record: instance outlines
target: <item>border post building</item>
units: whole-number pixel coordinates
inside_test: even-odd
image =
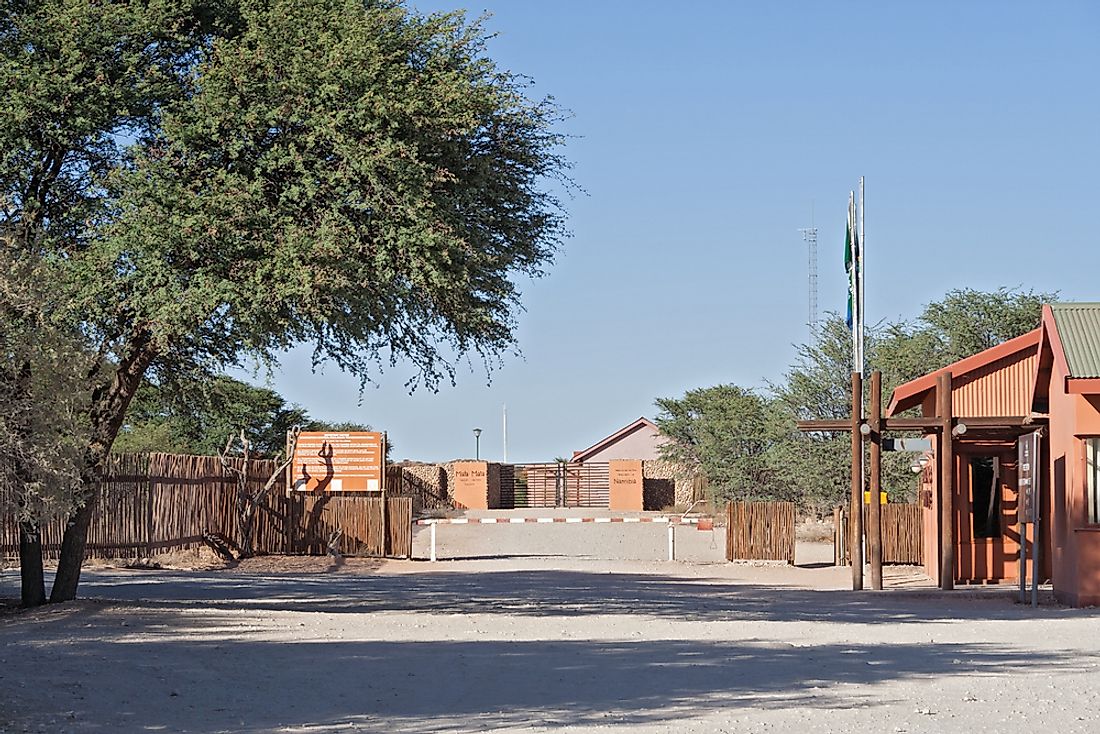
[[[949,583],[1023,582],[1019,560],[1021,519],[1027,523],[1023,540],[1030,567],[1023,573],[1033,581],[1051,579],[1057,599],[1076,606],[1100,605],[1100,303],[1062,303],[1043,306],[1040,328],[895,388],[887,412],[887,427],[905,427],[904,412],[919,411],[924,426],[943,418],[943,430],[926,432],[934,448],[921,473],[919,499],[923,512],[924,565],[929,575],[944,587],[943,568],[951,568]],[[1038,434],[1031,466],[1021,466],[1022,444],[1030,434]],[[944,401],[937,394],[943,384],[950,384],[950,400]],[[942,417],[943,405],[950,406],[950,415]],[[946,455],[951,466],[941,466]]]
[[[916,408],[924,418],[941,418],[943,401],[937,393],[945,383],[950,387],[950,428],[928,435],[932,442],[932,455],[921,472],[918,500],[922,510],[924,565],[929,576],[944,587],[943,568],[952,568],[950,583],[992,583],[1018,579],[1019,537],[1018,529],[1017,439],[1038,427],[1031,415],[1031,388],[1036,368],[1040,333],[1037,329],[895,388],[886,412],[887,420]],[[951,452],[944,451],[946,441],[951,442]],[[951,467],[941,465],[945,456]],[[950,532],[943,526],[950,521]]]
[[[1056,596],[1060,601],[1077,606],[1100,605],[1100,303],[1063,303],[1043,306],[1037,370],[1031,407],[1034,411],[1048,415],[1049,431],[1043,447],[1045,471],[1043,490],[1051,522],[1042,527],[1049,541],[1042,543]]]

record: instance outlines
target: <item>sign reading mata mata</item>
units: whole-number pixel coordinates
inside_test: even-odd
[[[328,492],[376,492],[382,489],[383,464],[385,451],[383,434],[379,432],[303,432],[298,435],[292,466],[290,485],[294,491],[321,493]]]

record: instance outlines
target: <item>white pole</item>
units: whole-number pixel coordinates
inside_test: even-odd
[[[856,341],[856,370],[862,378],[867,365],[864,355],[864,177],[859,176],[859,208],[853,207],[853,221],[850,226],[853,231],[853,254],[856,288],[854,299],[856,316],[853,322],[854,333],[853,337]],[[859,488],[860,498],[867,488],[867,454],[860,451],[859,457],[860,473],[865,482]],[[866,526],[859,540],[863,559],[867,560],[867,535],[871,529]],[[867,407],[864,402],[864,396],[859,395],[859,418],[867,418]],[[877,502],[879,497],[871,497],[871,502]]]
[[[668,526],[668,561],[675,561],[675,524],[669,521]]]
[[[858,325],[859,358],[858,370],[862,377],[865,371],[865,319],[864,315],[865,297],[865,272],[864,253],[865,249],[864,212],[864,176],[859,177],[858,228],[857,269],[858,283],[859,316]],[[861,493],[868,488],[866,454],[861,452],[861,475],[863,479]],[[867,544],[868,533],[871,528],[865,527],[865,531],[861,540],[863,544],[863,559],[869,559]],[[860,408],[861,418],[866,418],[865,404],[861,395]],[[871,501],[879,501],[878,497],[872,497]]]
[[[858,268],[859,288],[858,292],[859,304],[859,372],[863,375],[865,368],[864,337],[865,324],[864,311],[865,302],[864,271],[865,230],[864,225],[864,176],[859,178],[859,196],[858,219],[859,225]]]
[[[502,410],[503,432],[503,463],[508,463],[508,450],[507,427],[507,408],[505,403]]]
[[[430,562],[437,562],[436,541],[436,529],[437,525],[434,522],[430,524]]]
[[[858,271],[858,262],[856,242],[858,235],[855,212],[855,193],[850,191],[848,215],[849,244],[850,250],[849,255],[852,267],[849,276],[849,285],[852,304],[851,308],[852,350],[852,371],[862,373],[858,334],[859,312]]]

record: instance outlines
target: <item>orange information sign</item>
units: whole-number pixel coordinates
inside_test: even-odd
[[[298,437],[291,469],[291,486],[294,491],[315,492],[330,492],[381,491],[384,453],[384,435],[378,432],[301,432]]]
[[[456,503],[465,509],[488,509],[488,462],[474,461],[469,462],[455,462],[453,466],[455,487],[453,495]]]
[[[610,460],[609,465],[610,493],[610,510],[639,511],[644,510],[643,493],[644,482],[643,475],[643,465],[641,460]]]

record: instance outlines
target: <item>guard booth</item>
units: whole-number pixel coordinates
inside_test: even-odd
[[[885,414],[889,419],[916,408],[924,418],[938,418],[944,404],[949,405],[954,428],[927,435],[933,448],[921,465],[919,500],[921,506],[925,572],[940,584],[944,542],[952,543],[954,581],[965,585],[1019,581],[1020,535],[1019,515],[1021,495],[1018,480],[1018,441],[1044,426],[1047,418],[1032,416],[1031,397],[1038,360],[1040,329],[1036,330],[955,363],[896,388]],[[948,456],[953,480],[946,493],[940,491],[943,478],[941,459]],[[1034,525],[1028,525],[1023,539],[1028,558],[1033,557]],[[1050,576],[1049,552],[1041,552],[1043,577]],[[950,403],[936,393],[946,384],[950,393]],[[1039,535],[1041,544],[1051,536],[1041,528]],[[944,527],[949,517],[951,526],[949,533]],[[942,501],[951,503],[947,512]]]

